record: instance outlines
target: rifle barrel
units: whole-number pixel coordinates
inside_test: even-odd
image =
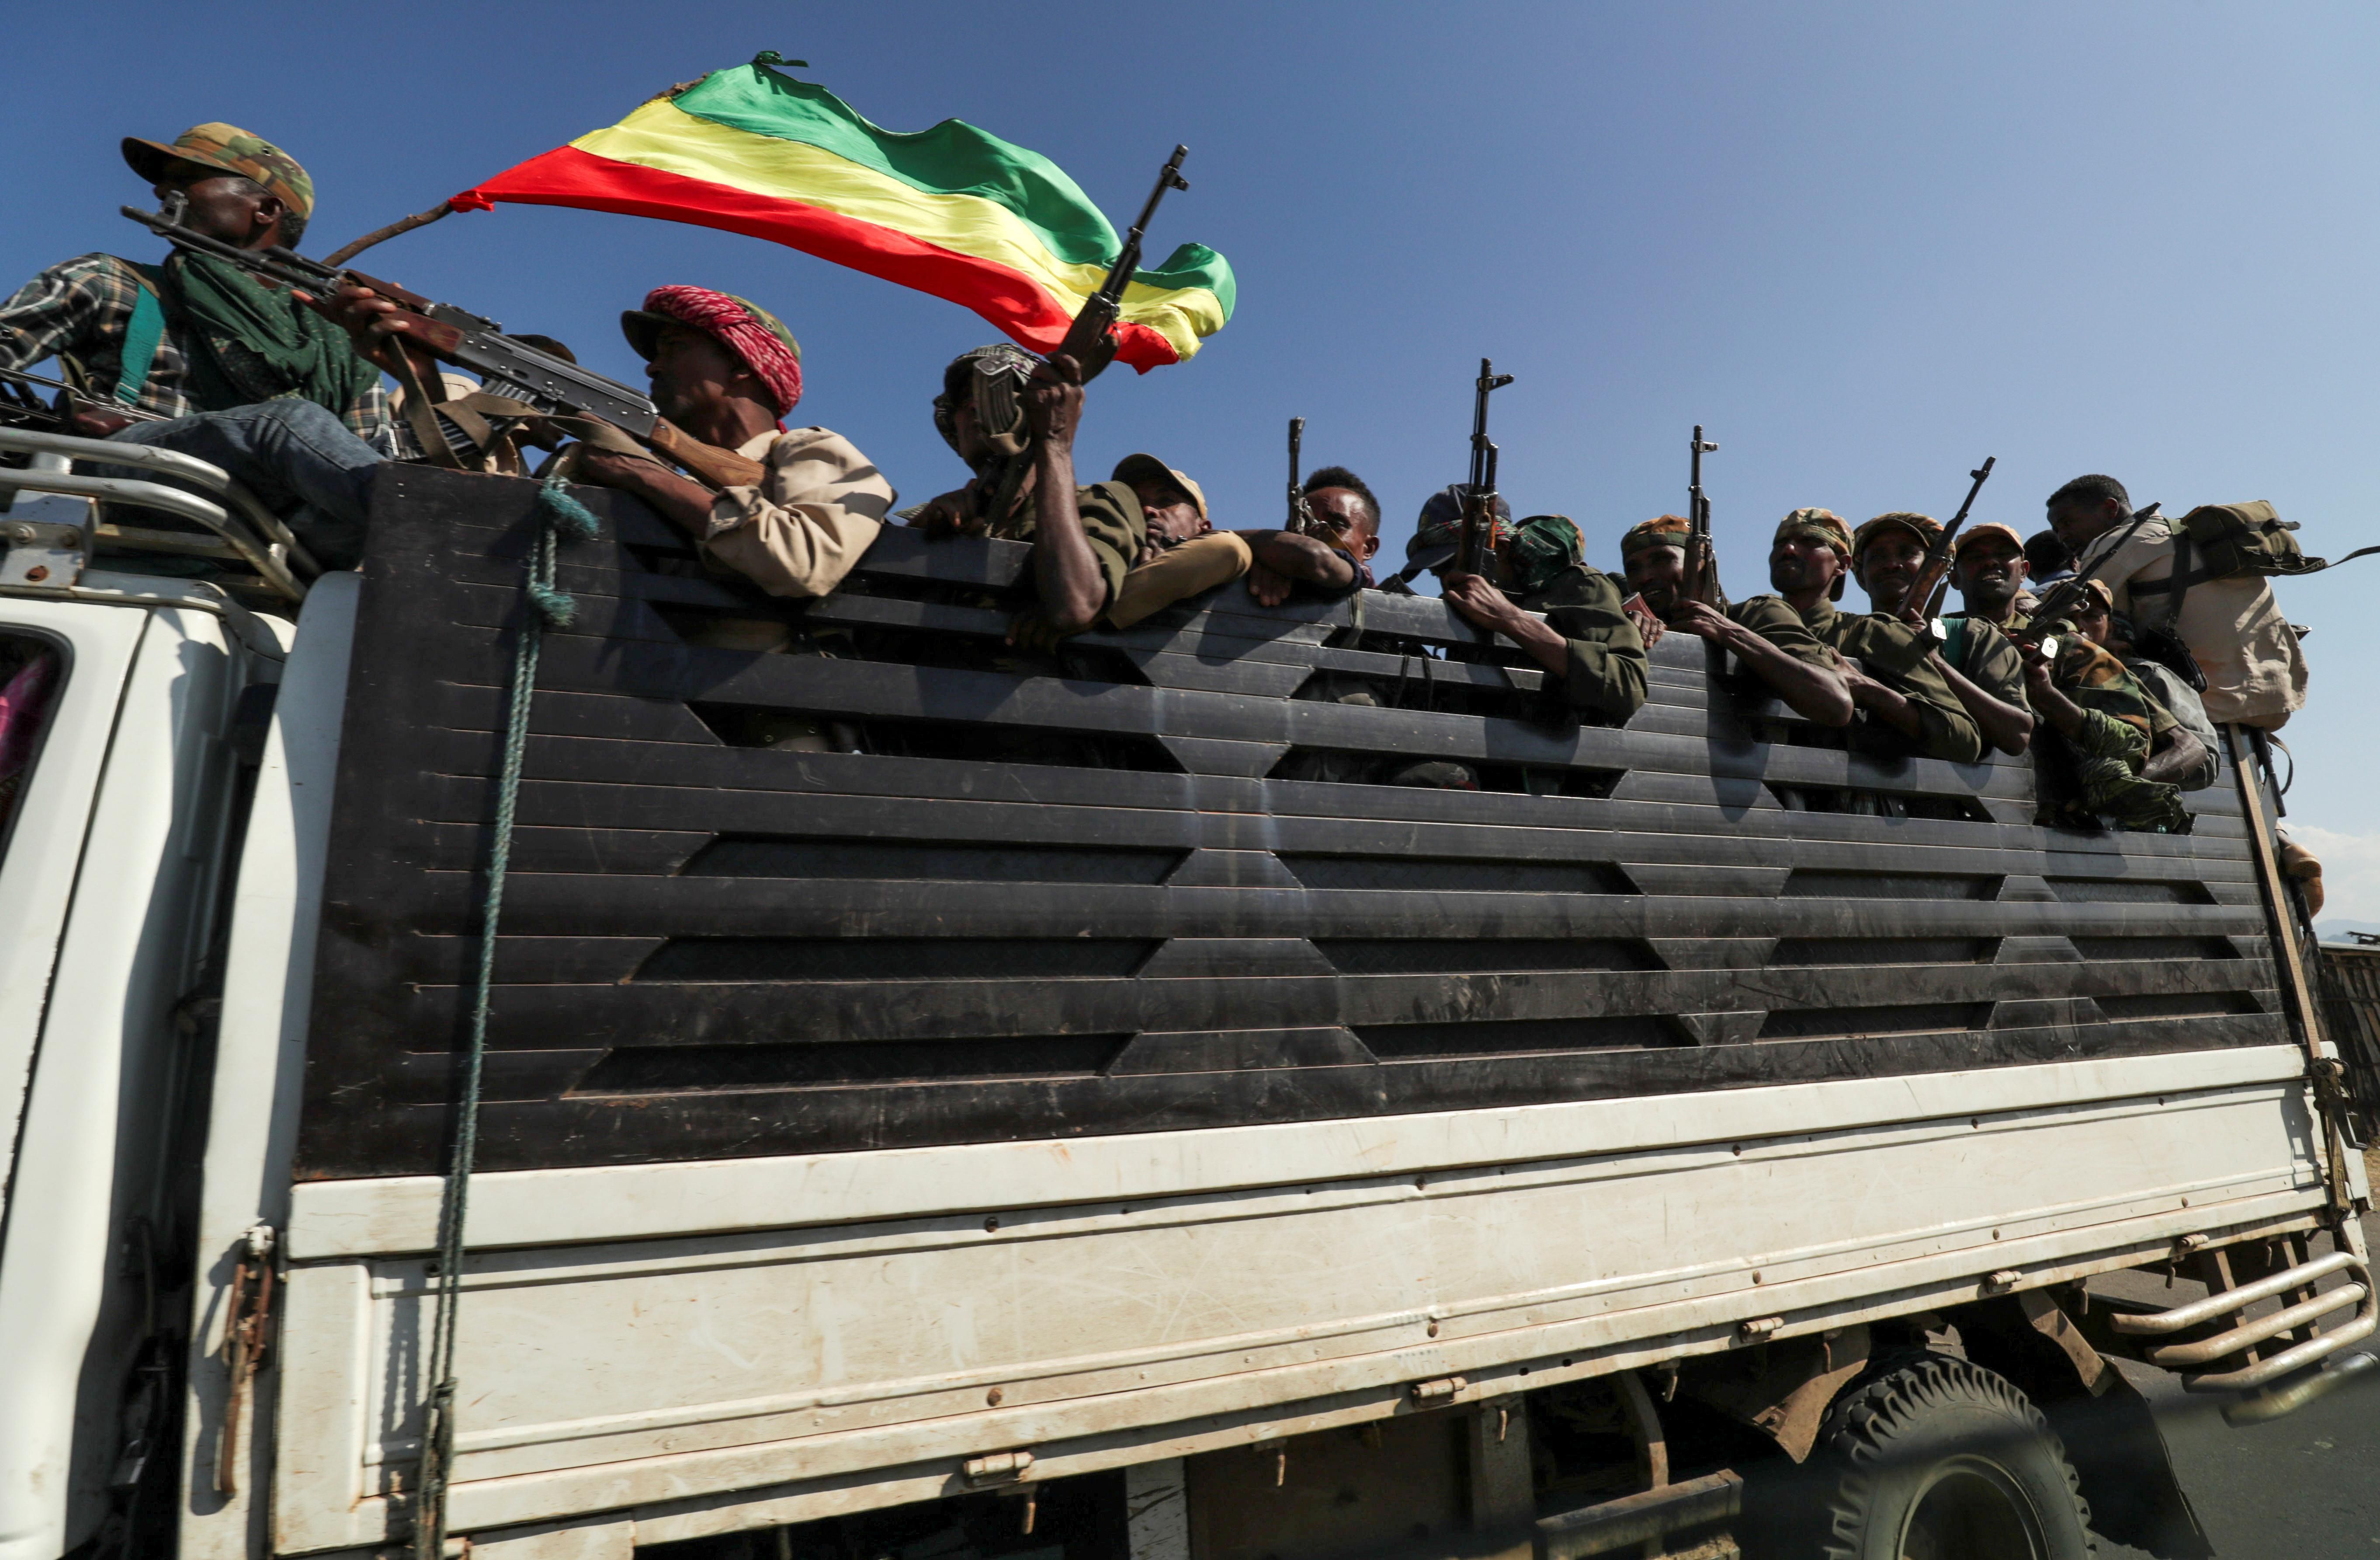
[[[1302,458],[1302,436],[1305,420],[1302,417],[1293,417],[1289,420],[1288,436],[1289,471],[1287,488],[1287,511],[1288,530],[1302,534],[1309,529],[1310,510],[1299,487]]]

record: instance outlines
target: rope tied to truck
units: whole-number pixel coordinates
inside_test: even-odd
[[[469,1184],[475,1154],[494,957],[542,632],[548,628],[567,628],[576,619],[576,601],[555,585],[561,540],[594,541],[601,531],[597,516],[567,492],[565,461],[541,482],[535,506],[536,534],[524,569],[521,615],[508,693],[493,822],[480,916],[480,933],[456,1103],[456,1120],[440,1205],[431,1342],[426,1362],[430,1382],[413,1518],[413,1549],[418,1560],[439,1560],[444,1551],[447,1499],[454,1445],[455,1353]]]

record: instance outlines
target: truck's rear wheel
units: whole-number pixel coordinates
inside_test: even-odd
[[[1822,1479],[1820,1515],[1828,1560],[2086,1560],[2095,1547],[2088,1532],[2089,1515],[2062,1446],[2033,1403],[1999,1375],[1964,1361],[1932,1353],[1902,1357],[1851,1390],[1831,1408],[1811,1461]]]

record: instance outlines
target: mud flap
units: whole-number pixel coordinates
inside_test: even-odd
[[[2094,1518],[2092,1528],[2105,1539],[2148,1552],[2162,1560],[2211,1560],[2215,1554],[2175,1471],[2168,1448],[2150,1403],[2112,1361],[2105,1378],[2108,1383],[2099,1396],[2075,1396],[2040,1405],[2064,1445]]]

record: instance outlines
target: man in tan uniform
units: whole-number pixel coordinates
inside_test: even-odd
[[[578,446],[576,478],[632,493],[695,538],[705,559],[747,578],[771,595],[807,599],[832,593],[874,541],[897,494],[874,464],[839,434],[817,426],[786,430],[781,421],[802,396],[798,344],[780,320],[745,299],[702,288],[674,286],[653,289],[642,309],[622,314],[623,333],[648,363],[654,400],[662,413],[697,439],[759,462],[767,469],[762,482],[712,493],[623,441]]]
[[[2169,625],[2186,645],[2207,679],[2203,701],[2212,721],[2277,730],[2304,703],[2308,673],[2301,649],[2265,579],[2251,574],[2217,580],[2185,580],[2178,614],[2173,602],[2175,539],[2172,522],[2159,514],[2125,537],[2133,512],[2124,484],[2107,475],[2076,477],[2051,494],[2046,506],[2050,525],[2076,554],[2076,572],[2094,574],[2110,586],[2114,610],[2143,631]]]

